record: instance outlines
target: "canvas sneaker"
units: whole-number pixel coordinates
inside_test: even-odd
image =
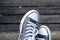
[[[51,40],[51,33],[48,27],[44,25],[42,25],[37,29],[39,30],[37,36],[36,35],[36,40]]]
[[[38,30],[36,29],[38,26],[39,19],[38,21],[39,17],[39,15],[38,11],[34,10],[31,10],[27,12],[23,17],[20,24],[20,29],[19,38],[17,39],[22,40],[35,40],[35,36],[38,34]]]

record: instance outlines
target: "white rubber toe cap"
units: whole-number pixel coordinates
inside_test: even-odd
[[[48,36],[48,35],[50,32],[49,28],[47,26],[44,25],[40,26],[39,33],[39,34]]]
[[[29,15],[29,17],[38,22],[39,16],[39,15],[38,11],[34,10],[31,10],[30,13],[33,13]]]

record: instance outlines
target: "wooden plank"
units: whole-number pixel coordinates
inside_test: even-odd
[[[16,5],[17,6],[19,2],[19,0],[0,0],[0,6],[7,6],[5,5],[11,6]]]
[[[40,18],[40,23],[60,23],[60,15],[41,15]],[[14,15],[10,16],[0,16],[0,23],[20,23],[21,19],[23,16],[24,15],[20,15],[12,16]]]
[[[0,32],[15,32],[19,31],[19,25],[11,24],[0,24]]]
[[[22,14],[24,14],[30,10],[34,9],[38,11],[41,15],[45,15],[43,14],[48,15],[46,14],[50,15],[54,14],[52,15],[60,15],[60,7],[0,7],[0,14],[4,14],[6,15],[10,14],[8,15],[13,14],[19,14],[17,15]]]
[[[60,5],[60,0],[20,0],[22,6],[42,6],[53,5]]]
[[[3,6],[40,6],[53,5],[60,5],[60,0],[0,0],[0,5]]]
[[[20,21],[22,17],[22,15],[17,16],[19,15],[15,16],[0,16],[0,23],[20,23]]]
[[[40,23],[60,23],[60,15],[41,15],[40,18]]]
[[[0,24],[0,32],[18,32],[19,30],[19,24]],[[43,24],[41,25],[45,25],[49,27],[51,31],[60,31],[60,24]]]

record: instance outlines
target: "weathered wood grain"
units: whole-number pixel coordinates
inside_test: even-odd
[[[13,24],[0,24],[0,32],[15,32],[19,31],[19,25]]]
[[[0,16],[0,23],[19,23],[22,17],[21,15],[17,16],[19,15],[15,16]]]
[[[0,6],[10,5],[8,6],[12,5],[10,6],[15,5],[17,6],[19,2],[19,0],[0,0]]]
[[[41,6],[54,5],[60,5],[60,0],[0,0],[0,5],[3,6]]]
[[[60,23],[60,15],[41,15],[40,18],[40,23]]]
[[[40,19],[40,23],[60,23],[60,15],[41,15],[39,19]],[[0,16],[0,23],[20,23],[21,19],[22,19],[23,15],[19,15],[13,16],[14,15],[10,16]]]
[[[15,14],[19,14],[17,15],[22,14],[26,14],[26,12],[30,11],[28,10],[33,10],[33,9],[38,11],[41,15],[45,15],[43,14],[48,15],[46,14],[51,15],[60,15],[60,7],[0,7],[0,14],[4,14],[6,15],[10,14],[8,15],[13,14],[14,15]]]

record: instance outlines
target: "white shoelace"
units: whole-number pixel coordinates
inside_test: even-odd
[[[34,39],[38,32],[36,28],[37,25],[29,21],[28,20],[26,30],[25,31],[24,40],[34,40]]]

